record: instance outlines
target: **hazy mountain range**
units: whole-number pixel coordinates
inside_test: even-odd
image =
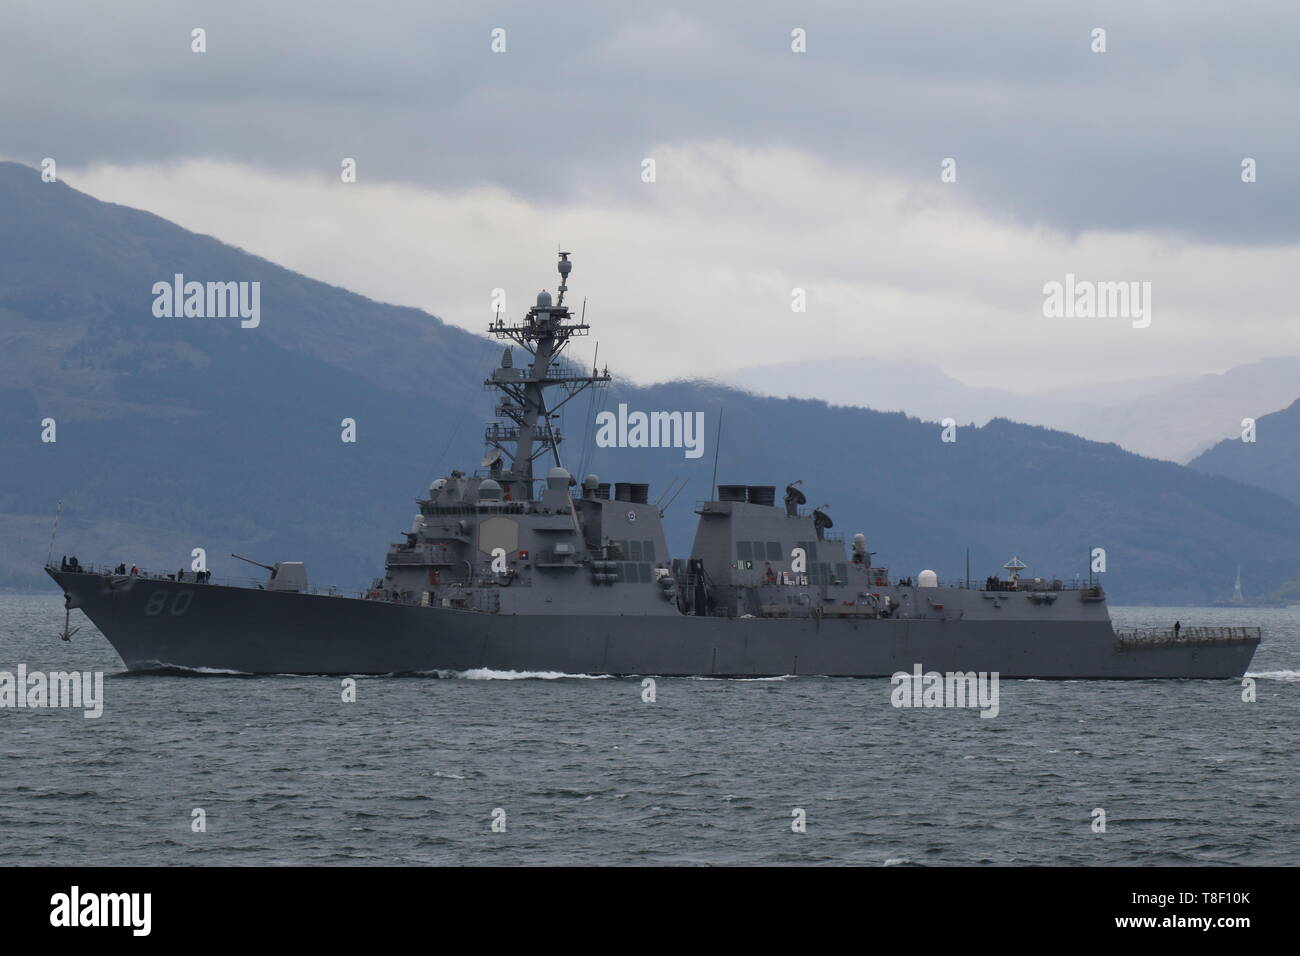
[[[762,394],[819,399],[832,403],[901,411],[926,420],[981,424],[998,417],[1065,430],[1096,441],[1111,442],[1145,456],[1185,463],[1221,440],[1240,435],[1242,418],[1256,418],[1283,409],[1300,397],[1300,357],[1278,357],[1240,366],[1219,374],[1167,376],[1047,390],[1028,395],[1001,389],[968,386],[926,363],[838,358],[750,367],[719,375],[719,380]]]
[[[1243,441],[1240,436],[1220,442],[1197,457],[1190,463],[1193,468],[1266,488],[1300,504],[1300,399],[1286,408],[1258,419],[1253,442]]]
[[[266,560],[304,559],[315,582],[360,586],[382,571],[384,548],[410,521],[416,495],[453,465],[470,470],[481,460],[481,426],[492,410],[481,380],[501,356],[500,345],[414,309],[385,305],[302,276],[146,213],[98,201],[14,163],[0,166],[0,586],[41,586],[55,503],[64,500],[55,554],[168,569],[188,564],[191,547],[204,546],[217,575],[246,572],[225,556],[233,550]],[[1035,574],[1084,575],[1090,547],[1108,549],[1107,585],[1117,602],[1191,602],[1227,596],[1238,560],[1257,594],[1300,575],[1300,504],[1271,491],[1056,431],[995,418],[981,427],[961,428],[956,443],[942,443],[938,425],[899,413],[750,394],[708,382],[673,382],[639,388],[617,379],[608,391],[572,402],[563,421],[567,462],[575,472],[594,470],[605,480],[647,480],[656,499],[677,479],[689,482],[665,514],[673,554],[687,554],[694,528],[693,502],[710,494],[718,416],[725,409],[717,481],[778,486],[802,478],[812,504],[829,503],[839,531],[863,531],[880,559],[902,575],[933,567],[944,579],[961,577],[968,548],[974,577],[982,578],[1017,553]],[[583,448],[593,412],[620,403],[647,410],[705,411],[709,427],[705,456],[691,460],[679,450]],[[197,281],[260,281],[261,325],[244,330],[236,319],[157,318],[151,286],[178,273]],[[635,374],[636,355],[608,355],[612,371]],[[343,418],[357,421],[357,443],[339,441]],[[40,441],[44,418],[57,420],[57,442]],[[551,283],[554,263],[538,262],[535,282]],[[1161,395],[1191,382],[1162,382],[1145,394]],[[940,409],[932,417],[976,418]]]

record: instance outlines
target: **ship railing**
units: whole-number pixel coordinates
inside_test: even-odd
[[[1029,580],[1021,580],[1013,587],[1010,582],[1000,581],[1000,586],[990,589],[985,580],[972,577],[969,581],[962,579],[940,579],[937,583],[937,588],[983,591],[1000,594],[1022,594],[1049,593],[1059,591],[1089,591],[1100,590],[1100,586],[1079,580],[1044,579],[1040,583]],[[888,579],[889,586],[898,586],[898,582],[905,579],[892,577]],[[909,584],[901,585],[919,588],[913,576]],[[870,576],[873,583],[876,576],[873,572]]]
[[[515,425],[505,425],[498,423],[491,423],[484,428],[484,439],[490,442],[518,442],[520,435],[520,428]],[[533,430],[533,440],[549,443],[557,443],[562,440],[559,429],[546,425],[534,425]]]
[[[1057,591],[1083,591],[1100,590],[1102,585],[1078,579],[1065,580],[1061,579],[1021,579],[1015,582],[999,580],[996,587],[989,588],[985,580],[972,578],[968,585],[964,581],[944,586],[962,587],[969,586],[974,589],[1003,593]]]
[[[517,514],[527,512],[529,503],[534,499],[531,489],[527,500],[505,499],[489,502],[479,502],[461,503],[446,505],[434,504],[428,499],[421,499],[421,513],[427,516],[440,515],[478,515],[488,513],[506,513]],[[490,470],[479,468],[474,473],[475,477],[492,477]],[[518,484],[519,479],[509,479]],[[530,490],[533,482],[528,482]]]
[[[460,563],[460,558],[453,549],[443,546],[425,546],[411,551],[401,550],[391,551],[387,557],[387,562],[390,566],[399,565],[419,566],[430,565],[446,566]]]
[[[1120,649],[1131,649],[1161,646],[1198,646],[1243,643],[1259,643],[1262,638],[1262,628],[1255,626],[1187,626],[1175,631],[1173,627],[1155,628],[1150,627],[1115,629],[1114,633]]]
[[[141,568],[137,574],[118,574],[113,565],[82,563],[79,572],[111,577],[176,582],[178,572],[170,572]],[[202,581],[196,580],[195,571],[183,571],[180,583],[199,586],[216,585],[249,589],[264,589],[266,584],[266,578],[255,578],[211,575]],[[368,591],[329,585],[308,586],[302,593],[325,596],[367,597]],[[59,564],[52,563],[48,566],[53,570],[59,570]]]
[[[608,384],[608,379],[595,370],[589,371],[586,366],[568,358],[553,358],[548,371],[548,377],[571,380],[565,383],[575,385],[587,381],[599,386]]]

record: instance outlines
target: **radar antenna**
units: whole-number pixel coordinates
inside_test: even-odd
[[[572,268],[572,263],[568,260],[571,253],[562,251],[558,253],[560,258],[557,264],[557,270],[560,276],[560,283],[557,290],[558,295],[556,304],[557,308],[563,306],[564,296],[568,290],[567,283],[567,278],[570,273]],[[584,315],[585,313],[585,302],[584,304]]]

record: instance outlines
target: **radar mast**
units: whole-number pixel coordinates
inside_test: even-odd
[[[560,251],[557,269],[560,279],[555,303],[545,290],[538,294],[535,305],[518,324],[508,324],[499,318],[488,329],[498,339],[509,340],[531,355],[532,362],[519,368],[507,346],[500,365],[485,382],[485,387],[499,391],[502,396],[495,409],[497,420],[486,426],[485,439],[492,462],[492,475],[513,500],[531,500],[534,461],[550,452],[556,466],[562,466],[559,447],[562,437],[555,418],[562,407],[589,387],[605,387],[611,381],[607,366],[603,372],[593,368],[590,373],[562,355],[572,337],[588,335],[589,327],[582,317],[575,319],[563,303],[572,266],[569,252]],[[559,401],[548,406],[547,389],[560,389]]]

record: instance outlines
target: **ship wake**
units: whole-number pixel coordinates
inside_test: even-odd
[[[418,672],[420,676],[434,676],[445,679],[482,680],[540,680],[585,679],[591,680],[612,679],[614,675],[604,674],[580,674],[550,671],[528,671],[498,670],[486,668],[476,668],[462,671],[446,670],[438,670],[426,672]]]

